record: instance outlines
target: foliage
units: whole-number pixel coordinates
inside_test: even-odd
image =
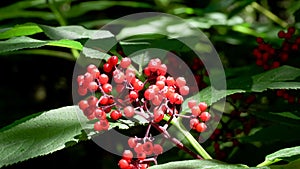
[[[299,12],[300,2],[292,0],[286,1],[285,9],[279,8],[282,4],[263,0],[259,1],[249,0],[243,2],[235,0],[221,2],[213,0],[205,2],[158,0],[141,2],[137,1],[89,1],[85,2],[65,0],[25,0],[27,1],[5,2],[0,9],[0,58],[3,71],[10,70],[4,75],[0,90],[4,94],[0,99],[0,148],[0,167],[17,168],[22,166],[26,160],[30,163],[35,158],[42,159],[44,155],[54,156],[63,149],[68,149],[80,147],[80,143],[91,139],[90,135],[83,133],[77,117],[80,112],[76,106],[72,106],[72,75],[74,64],[80,55],[91,60],[100,58],[107,61],[110,55],[116,55],[121,58],[120,47],[126,56],[147,48],[157,48],[174,52],[192,68],[194,60],[194,54],[180,42],[157,34],[147,35],[141,34],[127,38],[130,33],[139,33],[142,27],[130,27],[131,23],[122,23],[126,28],[116,32],[96,29],[115,19],[132,13],[129,11],[140,12],[151,11],[164,12],[184,18],[190,24],[203,31],[213,43],[219,54],[225,70],[227,85],[227,90],[221,90],[209,85],[208,76],[202,80],[208,85],[201,87],[201,91],[186,99],[182,106],[182,113],[188,112],[188,101],[192,99],[206,102],[215,114],[223,113],[220,123],[216,128],[221,133],[213,133],[212,137],[201,145],[215,160],[193,160],[176,149],[164,154],[158,159],[159,165],[149,168],[198,168],[202,166],[206,168],[247,168],[251,166],[259,168],[290,168],[299,166],[299,142],[300,98],[299,94],[300,82],[299,51],[292,53],[292,57],[280,67],[266,71],[255,65],[255,60],[251,52],[256,46],[256,37],[261,37],[278,47],[283,41],[277,38],[278,30],[286,30],[289,25],[294,25],[299,36]],[[155,29],[169,31],[172,26],[179,28],[183,26],[155,17],[138,24],[142,26],[149,26],[150,20],[159,23]],[[88,47],[86,43],[90,40],[106,43],[116,42],[121,39],[108,53]],[[134,127],[141,125],[127,121],[121,122],[111,122],[111,126],[116,128],[121,132],[135,131]],[[141,73],[150,56],[137,54],[132,59],[137,70]],[[23,61],[33,64],[27,73],[21,74]],[[199,144],[188,139],[184,141],[191,149],[195,149],[194,144]],[[87,152],[86,156],[107,163],[107,160],[98,159],[101,155],[95,157]],[[117,168],[117,163],[101,165],[105,168]],[[220,108],[218,104],[219,100],[226,100],[225,109]],[[201,71],[191,71],[196,75],[203,76]],[[70,159],[77,154],[66,154]],[[45,69],[49,70],[39,74],[37,72]],[[192,132],[190,137],[198,135]],[[233,113],[239,112],[238,117]],[[52,97],[45,96],[45,92]],[[282,96],[278,93],[285,92]]]

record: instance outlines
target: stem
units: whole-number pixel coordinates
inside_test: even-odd
[[[204,149],[193,136],[189,133],[185,127],[180,125],[178,120],[176,119],[178,118],[173,118],[173,121],[172,119],[171,124],[173,124],[186,138],[199,154],[205,159],[212,159],[212,158]],[[169,119],[169,117],[168,116],[164,116],[164,118],[167,122]]]
[[[274,14],[262,6],[256,2],[252,2],[251,6],[255,9],[257,10],[273,21],[281,26],[281,27],[286,28],[288,25],[288,23],[284,21]]]
[[[67,23],[63,16],[60,12],[56,7],[55,4],[55,0],[47,0],[47,4],[48,2],[49,7],[55,16],[56,19],[61,26],[66,26],[67,24]],[[80,55],[80,53],[75,49],[71,49],[72,55],[75,56],[73,57],[77,59]]]
[[[269,161],[267,160],[257,165],[257,167],[261,167],[268,166],[274,163],[281,161],[281,159],[276,159],[273,161]]]

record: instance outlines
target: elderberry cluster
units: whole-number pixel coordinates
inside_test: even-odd
[[[299,50],[300,41],[300,37],[294,37],[295,32],[295,28],[293,27],[289,27],[287,32],[282,31],[282,30],[278,32],[278,37],[284,39],[282,43],[281,47],[277,48],[277,49],[270,44],[266,42],[265,42],[263,38],[259,37],[256,40],[258,44],[258,47],[253,50],[253,55],[255,56],[256,60],[256,65],[261,66],[266,70],[273,69],[278,67],[287,61],[290,56],[291,55],[295,52]]]
[[[119,167],[129,169],[138,169],[147,168],[152,161],[156,164],[156,157],[163,152],[162,145],[154,143],[154,139],[150,132],[150,128],[153,127],[179,147],[188,150],[178,140],[171,138],[170,134],[166,130],[170,122],[173,118],[184,117],[190,119],[190,127],[198,132],[204,132],[207,128],[206,122],[210,120],[210,115],[206,110],[208,105],[203,102],[197,103],[197,100],[191,100],[187,103],[191,110],[191,116],[180,116],[181,105],[184,100],[184,96],[188,95],[190,90],[184,77],[173,77],[167,73],[167,66],[161,62],[159,58],[151,59],[148,64],[144,69],[142,75],[137,76],[138,73],[131,63],[131,59],[127,57],[122,58],[119,62],[118,56],[111,56],[101,69],[92,64],[87,66],[86,73],[77,77],[78,89],[78,94],[82,96],[91,95],[82,100],[78,103],[79,107],[83,112],[86,117],[90,120],[98,119],[94,124],[94,130],[98,132],[108,130],[110,126],[109,121],[112,120],[116,121],[122,118],[132,119],[136,115],[145,119],[148,123],[148,129],[144,138],[132,137],[128,139],[128,146],[134,150],[135,155],[129,150],[125,150],[122,158],[119,162]],[[161,126],[161,122],[165,116],[169,116],[169,121]],[[143,82],[139,79],[145,79]]]

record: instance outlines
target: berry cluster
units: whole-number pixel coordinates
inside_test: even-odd
[[[131,150],[124,150],[122,157],[122,158],[119,162],[119,167],[122,169],[127,169],[134,168],[143,169],[147,168],[150,164],[151,161],[156,162],[156,159],[158,155],[162,154],[163,150],[163,147],[159,144],[153,144],[153,138],[146,138],[148,137],[142,138],[132,137],[128,139],[128,146],[133,149],[136,155],[135,159],[134,156]],[[153,156],[152,158],[148,158],[146,159],[147,156]]]
[[[136,70],[131,63],[131,59],[127,57],[122,58],[119,62],[118,56],[111,56],[101,69],[92,64],[87,66],[86,73],[77,77],[78,89],[78,94],[81,96],[91,95],[78,102],[79,107],[87,118],[91,120],[97,119],[94,125],[94,130],[98,132],[108,130],[110,126],[109,121],[117,121],[123,118],[132,119],[136,114],[148,122],[148,128],[144,138],[131,137],[128,141],[129,147],[133,149],[136,154],[135,158],[131,150],[124,150],[123,157],[119,162],[119,167],[122,168],[134,169],[147,168],[151,162],[156,163],[156,157],[164,151],[161,144],[153,144],[154,139],[151,135],[150,128],[153,127],[178,147],[192,155],[196,158],[201,158],[191,151],[175,138],[171,137],[166,129],[173,118],[184,117],[190,119],[191,128],[199,132],[204,132],[207,128],[206,122],[210,120],[210,115],[206,110],[208,105],[203,102],[198,103],[194,100],[189,101],[189,105],[191,112],[191,116],[180,115],[181,105],[184,100],[184,96],[188,95],[190,90],[184,77],[179,77],[175,78],[167,73],[167,66],[161,63],[161,60],[157,58],[150,60],[147,66],[143,69],[143,74],[138,77]],[[167,122],[161,123],[165,116],[170,116]],[[145,79],[143,82],[139,79]]]
[[[281,64],[286,62],[290,56],[290,55],[299,50],[300,41],[300,37],[293,37],[293,36],[295,32],[295,28],[294,27],[290,27],[286,33],[282,30],[278,32],[278,37],[284,39],[280,48],[276,49],[277,48],[272,47],[272,45],[266,42],[265,42],[263,38],[259,37],[256,40],[258,44],[258,47],[253,50],[253,55],[254,55],[256,59],[256,63],[258,66],[262,66],[265,70],[273,69],[279,67]]]
[[[207,105],[205,102],[200,102],[198,105],[196,100],[191,100],[188,102],[188,106],[191,110],[192,116],[190,120],[190,127],[198,132],[203,132],[207,129],[207,125],[204,123],[210,120],[211,116],[207,111],[206,113]],[[200,122],[199,120],[200,118]]]
[[[291,93],[290,90],[281,89],[276,91],[276,95],[279,97],[281,97],[286,100],[287,100],[287,102],[291,104],[294,103],[299,103],[300,105],[300,98],[299,96],[295,96],[295,94]]]
[[[213,133],[210,137],[213,146],[216,159],[223,160],[227,157],[227,155],[232,149],[240,144],[238,137],[244,135],[248,135],[256,123],[255,118],[248,113],[246,113],[250,105],[256,101],[256,96],[252,94],[249,95],[237,93],[232,95],[228,98],[227,97],[227,102],[230,103],[233,108],[233,111],[223,113],[223,116],[220,122],[219,127]],[[239,127],[235,126],[239,123]]]

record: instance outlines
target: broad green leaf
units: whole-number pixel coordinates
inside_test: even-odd
[[[78,120],[77,113],[79,110],[77,106],[68,106],[61,108],[52,110],[45,112],[38,116],[30,119],[22,123],[0,132],[0,167],[8,165],[29,159],[35,157],[48,154],[64,148],[66,142],[71,141],[76,141],[75,136],[81,133],[82,128]]]
[[[203,89],[198,93],[196,95],[192,96],[185,100],[183,104],[182,105],[182,110],[185,111],[189,109],[188,106],[188,101],[193,99],[196,100],[203,102],[206,102],[209,106],[227,96],[236,93],[243,93],[247,91],[241,89],[223,90],[217,90],[212,87],[208,87],[204,89]]]
[[[282,149],[271,154],[267,155],[264,162],[258,165],[259,166],[271,165],[270,164],[283,160],[286,161],[293,161],[299,158],[300,158],[300,146],[295,146],[297,147],[294,147]]]
[[[73,49],[82,50],[83,48],[80,42],[75,41],[66,39],[62,39],[62,40],[55,41],[51,41],[48,43],[47,44],[47,45],[52,46],[64,47]]]
[[[42,32],[42,30],[37,24],[31,23],[24,23],[26,24],[19,25],[13,26],[15,27],[5,29],[5,31],[1,31],[0,29],[0,39],[5,39],[14,37],[18,36],[22,36],[31,35]]]
[[[0,41],[0,53],[11,51],[20,50],[20,49],[29,48],[37,48],[45,45],[49,42],[46,41],[38,40],[27,37],[20,36],[22,37],[17,37],[9,39],[4,41]]]
[[[253,134],[249,136],[242,137],[241,140],[244,142],[257,142],[255,141],[266,143],[274,142],[279,141],[293,141],[300,140],[300,135],[298,134],[300,129],[300,127],[298,126],[290,126],[281,124],[277,124],[271,126],[262,128]]]
[[[114,36],[113,34],[108,31],[102,30],[88,30],[81,26],[68,26],[54,27],[43,25],[39,25],[40,27],[48,37],[55,40],[62,39],[73,39],[71,40],[78,39],[100,39],[113,38]]]
[[[108,60],[109,57],[110,59],[110,55],[104,52],[102,52],[98,50],[86,47],[83,47],[82,54],[86,57],[87,57],[95,59],[99,59],[102,60],[100,59]]]
[[[61,39],[63,40],[51,41],[39,40],[27,37],[22,36],[20,37],[15,37],[4,41],[0,41],[0,53],[8,52],[10,51],[14,51],[27,48],[38,48],[47,45],[52,46],[56,46],[70,48],[80,50],[82,50],[82,46],[79,42],[71,40]]]
[[[279,124],[282,124],[290,126],[299,126],[300,122],[300,117],[290,112],[276,112],[278,113],[270,112],[259,112],[255,111],[250,113],[260,118],[271,121],[275,122]]]
[[[284,165],[271,165],[270,168],[273,169],[299,169],[300,167],[300,158],[296,160]]]
[[[182,161],[179,161],[171,162],[163,164],[151,166],[149,169],[203,169],[242,169],[249,168],[245,165],[239,164],[228,164],[220,161],[214,160],[186,160]],[[264,167],[264,169],[268,169],[268,167]],[[252,168],[255,169],[252,167],[250,167],[250,169]]]

